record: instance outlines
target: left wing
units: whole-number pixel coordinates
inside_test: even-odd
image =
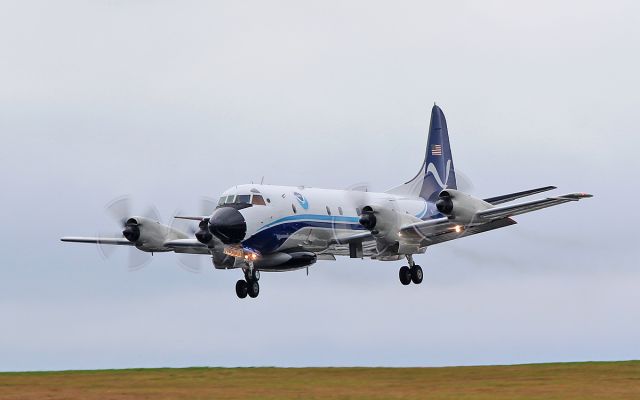
[[[329,243],[330,245],[337,244],[347,244],[355,242],[361,242],[373,240],[375,239],[370,231],[363,232],[346,236],[337,236],[330,240]]]
[[[560,196],[536,200],[512,205],[496,206],[477,212],[471,222],[465,225],[458,223],[453,219],[445,217],[414,223],[401,228],[400,233],[408,241],[419,241],[421,246],[427,246],[443,242],[516,224],[510,217],[521,214],[569,202],[592,197],[592,195],[584,193],[573,193]]]
[[[579,201],[580,199],[593,197],[592,195],[584,193],[574,193],[537,200],[511,205],[493,207],[476,213],[476,216],[481,220],[494,220],[517,215],[569,202],[575,201]]]

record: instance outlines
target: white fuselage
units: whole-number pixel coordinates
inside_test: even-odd
[[[229,196],[258,195],[263,197],[265,205],[253,205],[240,210],[247,224],[247,231],[242,244],[263,254],[299,248],[318,251],[325,249],[333,238],[365,231],[359,222],[360,210],[365,206],[379,206],[396,211],[411,220],[420,220],[434,213],[435,209],[422,198],[409,198],[387,193],[379,193],[358,191],[282,186],[248,184],[233,187],[223,192],[219,206],[223,205],[223,199],[235,200]]]

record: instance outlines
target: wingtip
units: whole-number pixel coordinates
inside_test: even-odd
[[[582,192],[578,192],[580,193],[573,193],[561,196],[559,197],[564,198],[571,200],[579,200],[585,198],[591,198],[594,196],[591,194],[586,193]]]

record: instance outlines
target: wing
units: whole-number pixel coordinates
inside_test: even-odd
[[[509,202],[516,199],[540,193],[551,190],[556,189],[556,186],[548,186],[524,191],[507,194],[485,199],[483,200],[491,204],[496,205],[504,203]]]
[[[163,245],[177,253],[202,254],[210,254],[210,251],[207,245],[203,244],[195,239],[178,239],[165,242]]]
[[[423,235],[423,239],[421,243],[424,246],[428,246],[444,242],[493,230],[516,224],[517,222],[509,218],[504,218],[482,224],[456,229],[455,227],[438,232],[432,232],[427,235]]]
[[[400,235],[404,237],[421,236],[427,236],[441,232],[455,230],[456,224],[451,221],[448,217],[443,217],[424,221],[422,221],[405,226],[400,229]]]
[[[427,246],[508,226],[517,223],[509,217],[569,202],[591,197],[592,195],[584,193],[574,193],[565,195],[537,200],[506,206],[497,206],[478,212],[471,224],[464,226],[460,225],[446,217],[418,222],[401,228],[401,235],[408,241],[419,242],[421,246]],[[520,192],[519,195],[525,192]]]
[[[348,244],[354,242],[363,242],[367,241],[374,240],[373,235],[368,231],[363,232],[346,236],[339,236],[335,237],[329,241],[329,245],[338,244]]]
[[[412,242],[419,243],[420,247],[428,246],[492,230],[516,224],[516,221],[509,218],[504,218],[484,223],[465,226],[460,225],[453,222],[446,217],[420,222],[406,226],[401,229],[401,236],[408,242]]]
[[[64,237],[59,240],[64,242],[87,243],[93,243],[111,245],[119,245],[134,246],[135,244],[123,238],[112,238],[90,237]]]
[[[584,193],[573,193],[560,196],[531,201],[512,205],[493,207],[479,212],[475,215],[482,220],[493,220],[517,215],[573,201],[579,201],[580,199],[593,197],[592,195]]]

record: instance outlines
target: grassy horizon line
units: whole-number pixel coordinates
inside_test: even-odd
[[[199,366],[177,367],[143,367],[88,369],[35,370],[13,371],[0,371],[0,375],[13,374],[37,374],[60,373],[81,373],[104,372],[150,372],[155,371],[186,370],[235,370],[276,369],[291,370],[350,369],[385,369],[394,370],[405,369],[409,370],[418,369],[443,369],[466,368],[518,367],[553,366],[553,365],[564,366],[592,364],[609,364],[636,363],[640,364],[640,359],[629,359],[627,360],[588,361],[544,362],[521,363],[509,364],[485,364],[463,365],[427,366],[412,366],[408,367],[396,366],[316,366],[302,367],[294,366],[290,367],[282,366],[237,366],[233,367],[225,366]]]

